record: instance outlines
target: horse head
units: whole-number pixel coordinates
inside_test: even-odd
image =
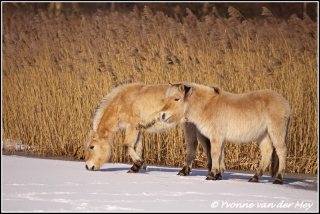
[[[162,109],[160,113],[160,121],[170,123],[180,121],[184,118],[185,110],[186,110],[185,101],[191,94],[192,92],[192,87],[182,84],[171,84],[167,91],[166,96],[164,107]]]
[[[100,169],[103,164],[110,159],[111,153],[111,147],[107,141],[106,139],[102,138],[99,137],[98,133],[92,130],[91,130],[88,135],[86,142],[85,153],[85,161],[86,169],[92,171],[94,171]]]

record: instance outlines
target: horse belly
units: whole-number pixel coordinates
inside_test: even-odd
[[[249,142],[256,141],[267,134],[267,128],[266,124],[261,123],[259,124],[250,124],[249,126],[241,125],[236,126],[234,125],[230,126],[233,128],[227,130],[227,132],[225,135],[225,140],[229,142],[236,143],[245,143]]]

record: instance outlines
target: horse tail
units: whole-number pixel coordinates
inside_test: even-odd
[[[275,177],[279,169],[279,158],[276,152],[276,150],[274,147],[273,150],[271,164],[270,170],[271,176],[271,177]]]

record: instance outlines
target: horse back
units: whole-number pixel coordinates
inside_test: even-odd
[[[259,90],[240,94],[235,94],[227,92],[222,92],[219,98],[218,107],[220,103],[224,107],[229,107],[231,111],[240,112],[244,112],[249,111],[253,113],[257,113],[280,114],[287,115],[290,113],[290,109],[289,102],[280,94],[272,90],[268,89]]]

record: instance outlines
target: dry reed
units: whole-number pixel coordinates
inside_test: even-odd
[[[136,6],[131,13],[124,14],[112,13],[100,10],[92,15],[83,14],[75,2],[72,11],[66,14],[40,10],[38,14],[17,9],[14,13],[4,7],[3,20],[2,90],[3,110],[3,133],[4,147],[7,152],[14,153],[14,149],[5,145],[14,140],[22,141],[26,153],[44,156],[51,155],[73,157],[77,159],[83,159],[83,143],[91,126],[93,112],[102,98],[118,83],[129,80],[138,81],[151,84],[179,81],[190,81],[210,85],[214,83],[231,92],[238,93],[265,88],[273,89],[288,99],[292,107],[291,121],[287,138],[288,157],[287,162],[287,172],[309,173],[316,174],[318,167],[318,153],[317,128],[318,124],[317,99],[317,24],[305,15],[303,20],[292,14],[289,20],[279,20],[266,8],[262,8],[262,16],[254,20],[248,20],[234,8],[229,8],[230,18],[223,19],[214,7],[202,22],[196,18],[188,8],[186,17],[176,18],[169,17],[162,12],[154,12],[146,6],[140,12]],[[186,152],[183,136],[179,126],[170,131],[159,134],[145,134],[144,145],[144,157],[149,164],[180,166],[184,163]],[[231,169],[256,170],[260,156],[258,147],[254,141],[245,145],[226,144],[226,168]],[[117,134],[113,144],[112,162],[132,162],[122,146],[123,136],[122,131]],[[199,145],[194,167],[206,167],[206,159],[202,154],[202,149]]]

